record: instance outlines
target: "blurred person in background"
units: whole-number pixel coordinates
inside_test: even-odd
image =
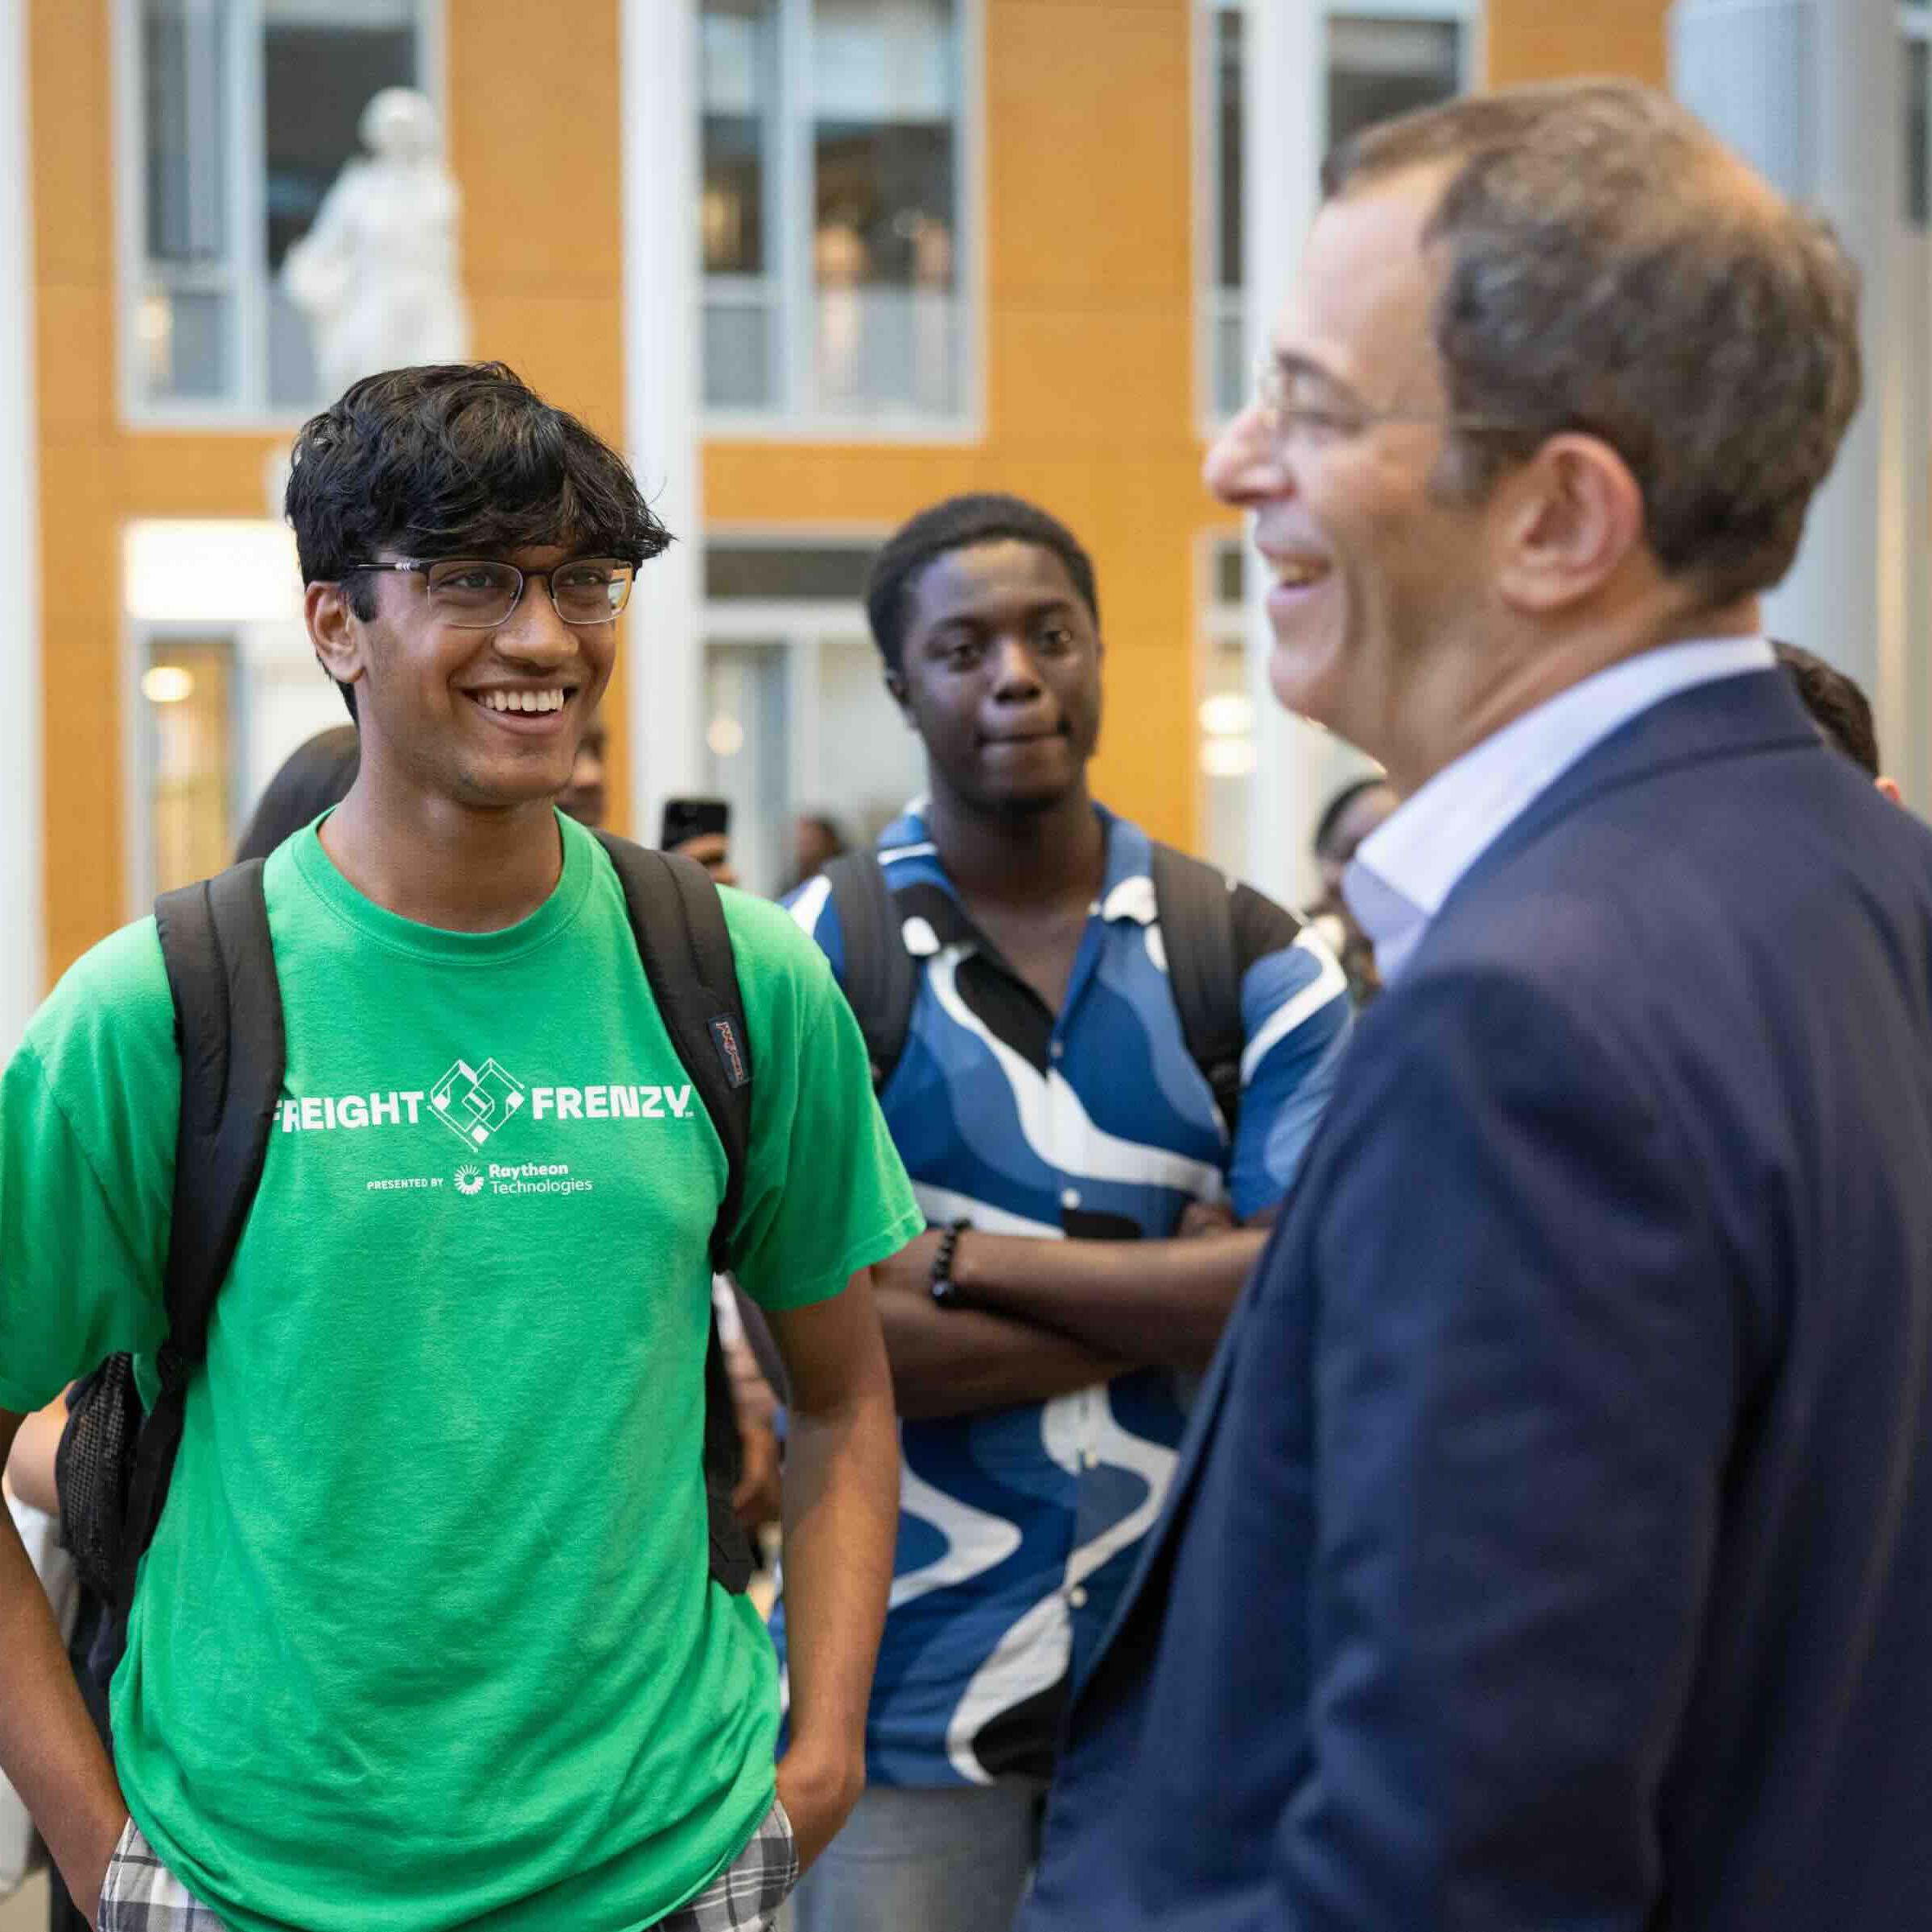
[[[729,803],[724,799],[681,796],[666,800],[661,815],[659,843],[661,849],[687,857],[701,865],[718,884],[735,886],[741,883],[731,859],[729,840]]]
[[[608,816],[607,773],[608,727],[600,715],[594,715],[587,722],[572,763],[569,781],[556,799],[558,808],[575,821],[595,830],[604,826]]]
[[[1903,802],[1898,782],[1884,774],[1872,710],[1864,691],[1850,676],[1810,652],[1786,642],[1773,641],[1776,657],[1826,742],[1850,759],[1872,779],[1880,793],[1896,803]]]
[[[848,842],[836,820],[829,816],[814,814],[797,815],[793,822],[790,875],[781,896],[788,896],[823,871],[826,866],[849,849]]]
[[[1366,1005],[1380,989],[1372,944],[1349,904],[1342,888],[1343,877],[1360,844],[1395,810],[1400,801],[1385,777],[1361,778],[1341,789],[1330,801],[1317,822],[1312,848],[1323,883],[1323,895],[1308,910],[1309,919],[1341,960],[1357,1007]]]
[[[266,785],[235,854],[237,861],[265,858],[285,840],[341,801],[353,785],[359,765],[360,740],[353,725],[332,727],[310,738],[290,755]]]

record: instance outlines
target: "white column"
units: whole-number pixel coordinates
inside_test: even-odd
[[[10,1057],[43,992],[44,970],[42,753],[42,651],[33,339],[35,292],[32,241],[26,8],[0,5],[0,583],[6,586],[7,622],[0,628],[0,676],[9,699],[0,709],[0,906],[7,909],[0,925],[0,1061]]]
[[[698,33],[696,0],[623,0],[620,46],[623,176],[624,311],[628,455],[653,506],[678,539],[663,555],[644,567],[626,623],[632,834],[646,843],[656,841],[663,800],[701,789],[702,549],[701,526]]]
[[[1915,620],[1906,604],[1922,578],[1907,562],[1912,504],[1922,507],[1926,423],[1916,411],[1908,422],[1902,406],[1924,388],[1908,380],[1899,265],[1904,204],[1902,41],[1896,8],[1864,0],[1677,0],[1670,20],[1673,81],[1680,98],[1782,192],[1827,215],[1860,267],[1864,283],[1862,325],[1866,399],[1847,437],[1831,477],[1813,505],[1795,569],[1766,603],[1770,631],[1837,661],[1872,694],[1882,739],[1898,747],[1908,730],[1924,726],[1909,716],[1907,648]]]
[[[1247,0],[1243,71],[1243,160],[1244,337],[1250,369],[1258,369],[1271,345],[1274,323],[1299,265],[1302,245],[1320,206],[1319,171],[1326,137],[1326,24],[1323,0]],[[1265,607],[1270,580],[1250,549],[1245,601],[1250,692],[1255,706],[1257,763],[1252,788],[1247,874],[1259,888],[1292,904],[1308,903],[1320,889],[1308,842],[1326,797],[1363,762],[1339,739],[1283,710],[1267,682],[1273,635]]]

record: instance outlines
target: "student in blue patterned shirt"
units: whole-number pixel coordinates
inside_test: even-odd
[[[869,1714],[867,1794],[794,1898],[795,1932],[995,1932],[1009,1922],[1025,1884],[1069,1675],[1096,1644],[1161,1502],[1183,1427],[1185,1392],[1207,1361],[1327,1096],[1350,1020],[1344,977],[1332,955],[1292,915],[1242,885],[1232,888],[1244,1081],[1232,1142],[1186,1044],[1169,983],[1145,832],[1094,802],[1086,777],[1101,725],[1102,647],[1091,561],[1058,521],[1012,496],[975,495],[929,508],[899,531],[875,562],[867,600],[889,690],[925,747],[930,793],[884,834],[879,855],[920,982],[906,1043],[879,1098],[933,1231],[875,1275],[903,1426],[902,1508],[890,1613]],[[789,902],[845,979],[846,943],[828,880],[814,879]],[[950,1260],[937,1300],[935,1257]]]

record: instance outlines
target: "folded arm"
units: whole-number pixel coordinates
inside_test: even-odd
[[[1267,1239],[1258,1226],[1188,1238],[1142,1242],[1048,1239],[968,1231],[958,1243],[952,1273],[968,1309],[981,1309],[1051,1329],[1127,1366],[1200,1370],[1213,1356],[1229,1314]]]

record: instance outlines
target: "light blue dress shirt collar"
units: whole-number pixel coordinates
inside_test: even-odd
[[[1646,651],[1594,674],[1511,722],[1433,777],[1363,842],[1345,875],[1343,892],[1374,947],[1379,974],[1386,984],[1397,979],[1452,890],[1477,860],[1539,795],[1593,747],[1634,717],[1663,700],[1707,682],[1774,668],[1775,656],[1765,637],[1692,641]]]

